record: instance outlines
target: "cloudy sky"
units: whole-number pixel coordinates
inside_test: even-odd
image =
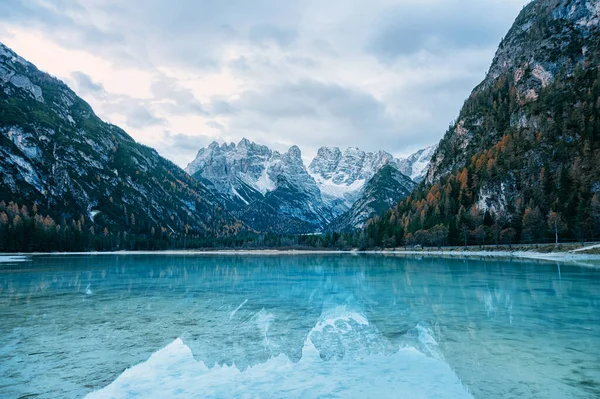
[[[473,87],[483,79],[498,45],[527,0],[84,0],[1,0],[0,5],[0,40],[43,70],[67,82],[105,120],[122,127],[138,141],[156,148],[163,155],[184,167],[201,147],[213,141],[238,141],[243,137],[285,151],[291,144],[298,144],[308,160],[320,146],[358,147],[368,150],[383,149],[400,156],[439,141]]]

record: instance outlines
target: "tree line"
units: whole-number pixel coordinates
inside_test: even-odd
[[[467,99],[456,123],[452,125],[439,145],[430,181],[423,183],[407,198],[386,213],[370,221],[365,231],[377,247],[390,244],[457,245],[570,241],[592,241],[600,239],[600,67],[600,42],[597,35],[587,39],[586,59],[581,62],[581,45],[565,48],[559,55],[566,65],[555,73],[553,82],[531,94],[530,86],[522,84],[534,80],[532,66],[522,66],[520,74],[507,73],[488,85],[482,85]]]

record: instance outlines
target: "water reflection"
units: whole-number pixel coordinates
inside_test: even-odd
[[[297,364],[301,360],[307,339],[312,338],[323,362],[362,358],[373,353],[390,355],[407,346],[414,347],[428,356],[443,358],[476,397],[588,397],[600,393],[600,271],[548,263],[510,260],[478,260],[336,255],[316,256],[70,256],[34,257],[32,262],[0,265],[0,396],[15,397],[34,393],[46,397],[76,397],[109,384],[126,369],[149,358],[151,354],[180,337],[196,359],[210,367],[228,365],[243,371],[282,354]]]

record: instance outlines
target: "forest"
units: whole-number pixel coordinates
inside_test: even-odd
[[[366,229],[368,237],[377,246],[404,245],[469,245],[578,241],[592,241],[600,239],[600,67],[600,47],[596,36],[591,36],[585,44],[576,43],[556,55],[563,63],[551,83],[532,92],[530,83],[523,88],[524,82],[536,82],[534,67],[528,64],[512,73],[505,73],[490,84],[477,87],[465,103],[457,122],[452,125],[440,143],[429,182],[422,183],[412,194],[392,209],[371,221]],[[552,36],[546,29],[562,30],[562,26],[552,27],[558,22],[540,21],[540,37]],[[582,45],[587,49],[585,60],[581,60]]]
[[[29,207],[13,202],[0,201],[0,252],[76,252],[99,251],[138,250],[152,251],[156,250],[215,249],[317,248],[326,249],[351,249],[358,245],[365,250],[369,243],[364,232],[344,234],[333,233],[321,235],[280,235],[268,233],[264,234],[249,232],[226,235],[200,235],[189,232],[180,234],[166,226],[152,226],[146,231],[143,227],[132,229],[133,226],[109,229],[109,227],[100,228],[87,217],[83,215],[71,219],[62,218],[58,221],[50,216],[39,213],[36,203]],[[136,224],[133,212],[128,219],[130,224]]]
[[[456,122],[452,124],[439,144],[428,179],[395,206],[367,222],[365,228],[349,233],[334,233],[292,236],[253,232],[208,202],[202,202],[198,182],[184,173],[172,174],[178,169],[167,162],[159,162],[165,177],[161,180],[140,172],[131,161],[133,150],[116,154],[112,167],[128,171],[133,183],[123,195],[139,185],[146,185],[148,193],[159,184],[164,195],[156,195],[156,199],[166,209],[177,200],[179,192],[193,194],[197,204],[196,213],[155,217],[140,211],[137,215],[121,201],[102,203],[107,215],[118,221],[111,223],[108,217],[70,214],[54,209],[38,210],[42,205],[32,201],[25,203],[27,196],[0,198],[0,208],[0,252],[35,251],[147,250],[217,248],[291,248],[364,249],[409,246],[449,246],[588,241],[600,241],[600,40],[597,33],[586,36],[575,35],[568,21],[556,20],[540,14],[528,32],[530,42],[521,43],[516,52],[540,42],[551,46],[538,51],[540,59],[557,66],[550,81],[540,83],[540,66],[529,59],[476,88],[466,101]],[[188,227],[195,221],[200,225],[210,225],[208,232]],[[99,182],[93,193],[106,191]],[[518,25],[508,34],[518,38]]]
[[[255,233],[233,229],[231,234],[197,234],[172,231],[168,225],[155,225],[143,218],[137,226],[135,213],[125,212],[125,224],[102,227],[85,214],[75,217],[41,214],[36,203],[24,204],[0,202],[0,252],[63,251],[151,250],[205,248],[287,248],[364,249],[419,245],[424,246],[505,244],[551,242],[594,241],[600,239],[600,107],[600,68],[581,65],[570,76],[565,73],[539,94],[537,101],[520,105],[515,83],[509,78],[502,78],[494,86],[476,93],[466,101],[462,117],[473,115],[486,122],[485,131],[473,145],[474,151],[465,165],[441,176],[433,183],[424,182],[408,197],[383,214],[369,221],[364,229],[350,233],[335,233],[293,236]],[[510,121],[518,112],[536,122],[537,129],[519,127]],[[449,153],[456,151],[451,135],[446,135],[439,147]],[[491,204],[481,204],[481,197],[492,198]],[[487,132],[499,132],[497,137]]]

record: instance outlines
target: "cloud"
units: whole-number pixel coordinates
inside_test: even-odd
[[[505,24],[497,22],[516,18],[513,7],[506,7],[506,3],[492,0],[483,2],[479,0],[446,0],[425,2],[420,6],[408,6],[401,4],[394,5],[383,9],[374,27],[372,35],[366,48],[381,60],[388,61],[423,51],[431,52],[436,54],[453,52],[471,48],[477,48],[496,47],[499,43],[500,39],[506,32]]]
[[[151,126],[168,125],[168,120],[156,116],[149,109],[152,105],[153,101],[140,99],[129,96],[107,93],[103,84],[94,81],[91,77],[84,73],[79,71],[74,71],[71,75],[79,94],[91,96],[97,99],[101,99],[105,101],[102,108],[103,111],[111,113],[119,113],[124,116],[127,126],[137,129],[143,129]],[[176,102],[171,104],[176,108],[177,100],[182,101],[184,99],[190,99],[189,94],[184,90],[181,92],[171,86],[162,87],[158,90],[159,94],[158,99],[164,98],[163,94],[172,94]],[[187,109],[193,108],[195,104],[191,103],[183,106]]]
[[[90,76],[80,71],[75,71],[71,73],[71,76],[74,80],[78,90],[84,93],[90,93],[94,95],[99,95],[103,96],[106,95],[106,91],[103,85],[99,83],[94,82]]]
[[[206,124],[207,126],[213,128],[213,129],[222,130],[220,131],[225,130],[225,126],[217,122],[213,121],[208,121]]]
[[[155,100],[166,100],[170,102],[160,104],[168,113],[176,115],[196,114],[207,115],[207,113],[201,103],[196,98],[191,90],[184,88],[177,82],[173,79],[170,79],[166,77],[161,77],[160,79],[152,83],[151,90]]]
[[[51,2],[45,2],[33,0],[5,0],[0,3],[0,13],[6,21],[16,22],[30,26],[37,25],[41,23],[47,26],[72,25],[74,22],[70,14],[66,12],[61,12],[61,10],[71,10],[75,12],[82,12],[83,8],[75,2],[71,2],[67,0],[58,0]]]
[[[355,145],[371,150],[375,147],[390,149],[390,145],[383,145],[382,141],[390,142],[397,134],[398,121],[389,114],[386,105],[371,94],[362,90],[338,84],[307,79],[303,79],[295,82],[288,82],[263,88],[259,91],[244,91],[232,105],[240,112],[231,119],[223,131],[234,137],[247,137],[283,150],[293,144],[298,144],[311,155],[317,147],[324,145],[350,146]]]
[[[168,130],[163,132],[161,139],[163,146],[159,153],[163,156],[171,159],[181,157],[190,161],[194,158],[200,148],[206,146],[212,142],[213,138],[209,136],[195,135],[190,135],[179,133],[173,133]]]
[[[219,98],[214,98],[210,104],[210,110],[213,115],[235,115],[238,111],[234,107],[234,106],[227,101]]]
[[[385,119],[385,105],[366,92],[331,83],[325,83],[309,79],[305,79],[297,82],[290,82],[277,86],[266,88],[259,92],[255,91],[244,92],[235,104],[235,108],[257,113],[267,119],[300,118],[309,118],[324,119],[335,118],[341,123],[360,129],[369,126],[380,125]]]
[[[276,0],[182,0],[175,2],[152,0],[109,1],[101,0],[5,0],[0,3],[0,40],[36,63],[38,67],[70,83],[102,118],[122,126],[136,139],[152,146],[181,166],[186,166],[198,147],[214,141],[238,141],[244,136],[282,151],[297,143],[308,158],[322,145],[358,146],[368,150],[384,149],[399,154],[438,142],[473,87],[482,80],[498,44],[527,0],[328,0],[303,0],[287,2]]]
[[[266,24],[264,25],[255,26],[250,29],[249,38],[252,41],[262,45],[274,43],[281,47],[289,47],[297,40],[298,36],[297,32],[291,29],[282,28],[271,24]]]
[[[167,120],[155,116],[147,107],[143,102],[134,101],[123,99],[116,104],[122,111],[125,114],[127,123],[131,127],[139,129],[157,125],[163,125],[167,124]]]

